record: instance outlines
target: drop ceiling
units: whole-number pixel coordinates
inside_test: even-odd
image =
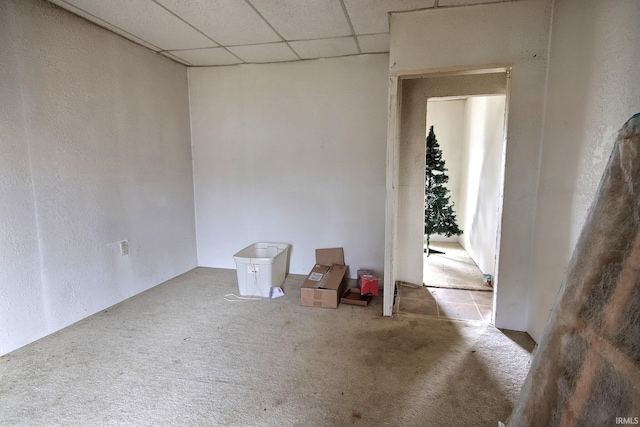
[[[389,52],[389,13],[440,7],[461,6],[483,3],[493,3],[504,0],[48,0],[53,3],[128,39],[181,63],[191,66],[216,66],[249,63],[266,63],[385,52]]]

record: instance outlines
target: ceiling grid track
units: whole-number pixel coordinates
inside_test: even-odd
[[[274,32],[285,44],[294,54],[299,60],[302,60],[302,57],[291,47],[289,43],[271,24],[262,14],[251,2],[250,0],[245,0],[245,3],[251,7],[255,12]]]
[[[105,21],[101,18],[79,7],[64,0],[59,0],[59,2],[63,3],[72,9],[80,11],[85,14],[90,16],[100,22],[90,21],[99,26],[111,32],[127,39],[136,42],[133,40],[120,34],[114,32],[107,26],[110,26],[133,38],[143,42],[152,47],[157,52],[164,51],[160,47],[156,46],[152,43],[123,29],[118,26],[111,23]],[[54,3],[52,3],[57,6],[62,7]],[[82,18],[86,19],[81,16],[77,15]],[[73,12],[72,10],[68,11]],[[102,23],[103,25],[98,24]]]
[[[391,14],[404,13],[453,7],[480,7],[485,4],[504,2],[517,0],[307,0],[303,2],[296,0],[202,0],[195,2],[180,0],[46,0],[49,2],[122,37],[186,66],[220,66],[292,62],[313,59],[346,57],[367,54],[389,54]]]
[[[339,0],[341,6],[346,19],[348,24],[357,49],[357,54],[362,54],[362,52],[357,35],[356,34],[350,17],[348,11],[344,2],[344,0]]]
[[[196,27],[182,18],[171,10],[160,3],[156,0],[150,0],[168,12],[187,25],[214,43],[217,46],[212,46],[209,48],[222,48],[235,57],[243,63],[247,63],[244,60],[236,55],[224,46],[219,43],[206,34]],[[199,48],[202,49],[210,49],[208,48]]]

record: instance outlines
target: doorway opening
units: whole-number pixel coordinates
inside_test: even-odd
[[[447,196],[458,226],[464,233],[448,236],[436,234],[425,238],[425,246],[423,270],[423,283],[431,293],[441,297],[441,305],[447,305],[451,301],[469,306],[452,306],[447,309],[457,308],[461,316],[476,320],[491,321],[492,297],[483,293],[492,291],[492,280],[495,273],[495,265],[500,206],[500,198],[504,166],[502,165],[506,95],[493,95],[452,97],[435,97],[427,99],[426,132],[433,126],[445,166]],[[444,291],[440,289],[454,289],[454,291]]]
[[[500,243],[506,139],[508,95],[510,72],[509,67],[501,69],[473,70],[400,77],[397,82],[397,109],[390,112],[395,115],[395,152],[396,164],[390,177],[396,184],[397,192],[391,194],[395,232],[392,236],[392,275],[396,283],[415,284],[430,292],[430,307],[434,304],[439,317],[465,319],[463,314],[447,312],[444,303],[451,302],[476,314],[469,319],[494,323],[496,296],[492,287],[485,285],[486,278],[490,277],[493,284],[497,283]],[[445,254],[425,256],[425,138],[431,124],[441,147],[450,179],[448,186],[462,235],[451,238],[431,235],[432,248],[441,250]],[[398,289],[399,298],[406,299],[409,294]],[[469,290],[475,287],[479,290],[477,298]],[[404,306],[418,306],[406,300]],[[458,291],[467,294],[463,296],[453,295]],[[416,290],[411,290],[410,295],[417,296]]]
[[[433,127],[445,165],[448,181],[444,184],[448,191],[449,202],[455,212],[457,224],[464,233],[448,237],[436,234],[429,237],[432,248],[444,253],[425,257],[423,281],[427,285],[458,289],[489,290],[495,271],[498,232],[501,219],[498,215],[501,211],[501,190],[503,186],[504,168],[503,160],[505,117],[505,94],[497,95],[427,98],[426,129]]]

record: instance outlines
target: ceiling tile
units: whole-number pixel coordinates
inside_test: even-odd
[[[486,3],[494,3],[503,1],[505,0],[440,0],[439,5],[440,7],[445,6],[455,6],[470,5]]]
[[[238,0],[156,0],[220,44],[225,45],[255,44],[281,41],[281,39],[246,2]]]
[[[112,32],[122,36],[136,43],[156,51],[162,50],[160,48],[138,38],[133,35],[126,32],[105,21],[61,0],[48,0],[51,2],[69,11],[70,12],[96,24]]]
[[[356,44],[353,37],[340,37],[342,38],[337,38],[314,40],[307,40],[290,42],[291,47],[304,59],[341,56],[358,54]]]
[[[242,61],[222,47],[216,48],[194,49],[188,50],[170,51],[169,53],[195,66],[205,66],[228,65],[243,63]]]
[[[393,11],[407,11],[434,7],[436,0],[377,0],[373,1],[369,0],[344,0],[345,5],[349,15],[356,34],[371,34],[389,32],[388,19],[388,12]]]
[[[345,36],[352,34],[339,0],[249,0],[258,10],[286,40],[298,40]]]
[[[216,46],[213,42],[203,35],[151,0],[65,0],[65,2],[93,15],[163,50],[170,50],[187,48],[210,47]]]
[[[274,43],[255,45],[249,45],[230,47],[228,49],[243,60],[249,63],[262,63],[273,62],[294,61],[299,59],[291,49],[283,42],[279,43]]]
[[[372,53],[389,52],[390,39],[389,38],[389,33],[381,33],[383,34],[362,35],[357,37],[362,53]]]

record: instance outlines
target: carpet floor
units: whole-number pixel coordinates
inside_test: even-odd
[[[483,291],[492,291],[492,288],[483,283],[483,273],[477,266],[473,260],[462,247],[459,243],[441,242],[430,242],[430,248],[444,253],[433,253],[428,256],[424,253],[423,274],[423,281],[425,286],[432,287],[441,287],[455,289],[459,289]]]
[[[486,324],[401,315],[382,317],[382,297],[376,297],[368,307],[342,305],[337,309],[300,307],[300,286],[305,276],[289,275],[283,286],[283,298],[228,302],[223,296],[237,292],[235,270],[198,268],[0,358],[0,425],[7,426],[130,426],[218,426],[338,426],[342,425],[391,426],[493,426],[509,417],[527,372],[534,343],[527,334],[500,330]]]

